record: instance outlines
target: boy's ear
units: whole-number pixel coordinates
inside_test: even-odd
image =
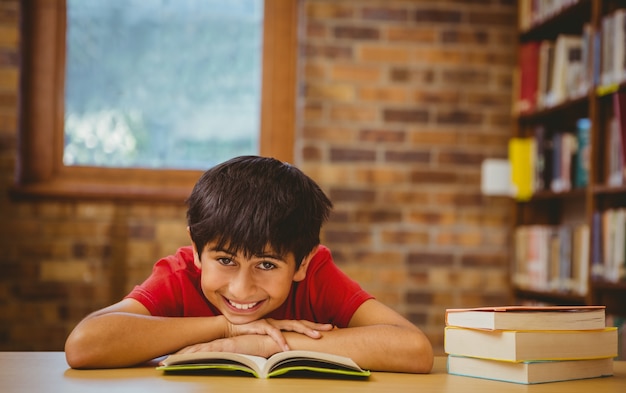
[[[187,231],[191,241],[193,252],[194,261],[194,265],[199,269],[201,269],[201,263],[199,255],[200,255],[198,251],[195,243],[191,239],[191,235],[189,226],[187,226]]]
[[[293,279],[293,281],[298,282],[303,280],[306,276],[306,272],[308,268],[310,262],[318,250],[318,246],[315,246],[312,250],[303,260],[297,271],[295,273]]]

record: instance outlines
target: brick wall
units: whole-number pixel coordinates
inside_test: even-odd
[[[298,166],[318,181],[335,203],[335,211],[323,234],[323,242],[331,247],[339,265],[382,301],[401,312],[426,331],[440,353],[443,334],[444,308],[508,303],[507,267],[509,203],[480,196],[480,163],[484,157],[504,157],[510,128],[511,79],[515,53],[515,0],[443,1],[305,0],[302,4],[299,118],[295,154]],[[13,181],[17,143],[18,0],[2,0],[0,8],[0,228],[0,350],[60,350],[71,327],[87,313],[115,301],[147,275],[156,259],[187,243],[184,206],[72,201],[10,201],[5,190]]]
[[[515,33],[516,3],[512,1],[340,1],[315,0],[305,2],[304,13],[307,21],[302,30],[302,117],[298,140],[300,166],[321,183],[335,204],[334,215],[324,234],[324,242],[330,246],[339,264],[381,300],[404,314],[426,331],[435,345],[441,345],[444,308],[472,306],[507,302],[507,252],[510,205],[505,201],[483,198],[480,193],[480,165],[484,157],[504,156],[511,125],[510,112],[512,68],[515,63]]]

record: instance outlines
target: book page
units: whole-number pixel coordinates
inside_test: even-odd
[[[258,374],[260,374],[267,360],[263,357],[226,352],[193,352],[195,353],[174,354],[169,356],[160,363],[163,366],[176,366],[181,365],[204,364],[224,365],[226,366],[233,363],[238,363],[253,370]]]
[[[363,371],[352,359],[337,355],[312,351],[295,350],[293,351],[280,352],[274,355],[269,358],[263,372],[268,374],[282,367],[294,367],[309,366],[317,369],[322,368],[339,369],[355,371]]]

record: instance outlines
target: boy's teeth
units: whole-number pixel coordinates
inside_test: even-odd
[[[241,310],[245,310],[249,309],[253,307],[257,304],[257,302],[253,303],[245,304],[241,304],[233,302],[229,300],[229,303],[236,308]]]

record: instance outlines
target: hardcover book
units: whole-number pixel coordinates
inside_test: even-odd
[[[542,361],[508,362],[497,361],[486,359],[452,356],[448,356],[448,370],[450,374],[525,384],[532,384],[602,377],[613,375],[613,358],[564,361]]]
[[[545,360],[572,360],[605,358],[617,356],[618,350],[617,337],[617,328],[607,328],[600,330],[523,331],[519,330],[484,330],[460,328],[449,326],[445,328],[444,347],[446,353],[454,355],[484,358],[489,359],[515,362]]]
[[[504,306],[500,307],[491,307],[456,309],[446,309],[446,325],[451,326],[480,329],[503,330],[584,330],[605,328],[605,306]]]

